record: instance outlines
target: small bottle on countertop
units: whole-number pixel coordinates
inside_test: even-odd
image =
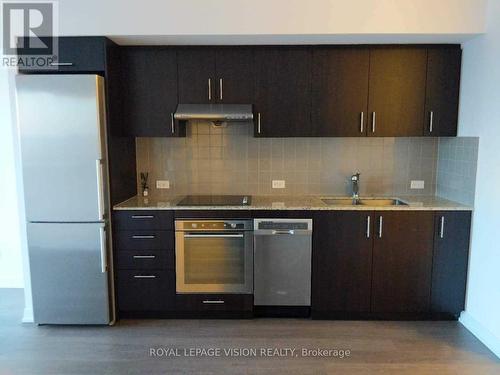
[[[148,172],[141,172],[140,175],[141,181],[142,193],[143,197],[147,197],[149,195],[148,176]]]

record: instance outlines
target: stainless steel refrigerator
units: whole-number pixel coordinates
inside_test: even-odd
[[[109,241],[109,199],[107,177],[107,158],[105,120],[104,82],[102,77],[95,75],[16,75],[17,112],[21,150],[29,258],[33,299],[34,319],[36,324],[111,324],[114,320],[114,308],[112,291],[111,256]]]

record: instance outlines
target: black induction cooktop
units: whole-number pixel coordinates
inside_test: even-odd
[[[237,195],[188,195],[181,200],[176,206],[248,206],[251,202],[251,196]]]

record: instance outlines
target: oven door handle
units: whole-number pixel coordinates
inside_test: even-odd
[[[185,233],[183,238],[243,238],[244,234],[240,233],[226,234],[218,234],[198,233]]]

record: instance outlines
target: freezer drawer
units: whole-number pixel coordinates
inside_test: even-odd
[[[106,238],[105,225],[98,223],[28,223],[27,229],[34,313],[34,319],[36,324],[108,324],[110,320],[110,308],[108,283]]]

